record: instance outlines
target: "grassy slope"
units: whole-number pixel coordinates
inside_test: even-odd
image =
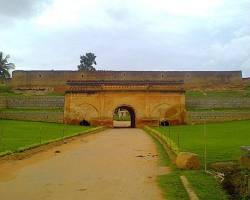
[[[213,91],[187,91],[186,94],[187,97],[194,97],[192,98],[199,97],[214,97],[219,98],[236,97],[250,97],[250,86],[246,86],[244,89],[240,90],[231,90]]]
[[[168,156],[165,151],[163,147],[156,139],[152,137],[154,141],[157,146],[157,149],[160,155],[160,165],[165,166],[170,165],[172,170],[170,174],[162,175],[158,176],[157,180],[163,192],[165,198],[169,200],[188,200],[189,198],[181,182],[180,178],[181,174],[186,176],[190,182],[193,188],[201,200],[211,200],[209,199],[218,200],[227,200],[228,197],[219,184],[214,178],[208,175],[201,171],[191,171],[185,170],[187,171],[177,169],[171,163]]]
[[[43,112],[41,111],[48,112],[62,112],[63,110],[63,108],[0,108],[0,113],[1,111],[6,112]]]
[[[12,91],[11,90],[9,87],[4,84],[0,84],[0,96],[37,96],[39,95],[31,94],[22,94],[16,93]],[[51,92],[45,95],[40,95],[43,96],[64,96],[64,94],[63,93],[59,93]]]
[[[24,148],[35,144],[39,144],[40,142],[44,143],[53,140],[67,136],[73,135],[80,132],[84,132],[88,131],[91,127],[86,127],[67,125],[53,123],[35,122],[29,122],[9,120],[0,120],[0,153],[6,151],[10,151],[14,152]]]
[[[163,192],[164,197],[169,200],[189,200],[188,195],[183,187],[179,177],[175,172],[175,170],[172,171],[172,172],[166,175],[161,175],[157,177],[157,180]],[[159,154],[159,165],[162,166],[169,166],[169,164],[173,170],[173,165],[172,167],[171,162],[165,150],[159,141],[152,136],[151,136],[157,147],[157,150]]]
[[[219,161],[234,160],[238,160],[241,153],[240,146],[246,145],[250,145],[250,121],[248,120],[246,121],[239,121],[219,123],[207,124],[206,127],[206,131],[207,135],[206,139],[207,143],[207,159],[209,163]],[[186,125],[182,126],[176,126],[170,128],[170,137],[178,144],[178,134],[179,136],[179,145],[180,150],[185,151],[190,151],[199,154],[203,161],[205,139],[204,134],[204,125]],[[155,128],[162,133],[169,135],[169,128]]]

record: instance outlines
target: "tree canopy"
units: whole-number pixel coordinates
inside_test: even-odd
[[[0,52],[0,79],[3,79],[10,78],[10,70],[15,68],[15,67],[14,63],[9,63],[8,60],[10,57],[11,56],[7,55],[4,57],[3,52]]]
[[[95,60],[96,59],[96,55],[95,57],[94,53],[87,53],[84,55],[80,56],[80,65],[78,65],[78,70],[87,71],[96,71],[96,70],[93,65],[96,65],[97,64]]]

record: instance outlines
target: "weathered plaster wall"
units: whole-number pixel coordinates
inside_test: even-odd
[[[175,71],[101,71],[91,72],[69,71],[14,71],[12,75],[12,79],[9,85],[14,89],[28,89],[32,88],[38,90],[53,90],[59,92],[64,92],[66,88],[66,82],[69,80],[141,80],[162,81],[160,80],[169,81],[176,81],[183,80],[186,88],[201,87],[208,86],[215,86],[227,84],[240,84],[242,81],[242,75],[241,71]]]
[[[185,119],[185,98],[184,93],[180,93],[148,92],[140,92],[136,91],[122,92],[108,92],[99,92],[90,94],[82,93],[75,94],[71,93],[66,94],[65,99],[64,122],[71,124],[78,124],[82,120],[86,120],[92,123],[92,124],[105,125],[112,127],[113,125],[113,115],[116,108],[120,106],[125,105],[129,106],[133,108],[135,112],[136,122],[136,126],[140,127],[141,126],[146,124],[157,125],[159,120],[167,119],[170,121],[177,123],[183,123]]]

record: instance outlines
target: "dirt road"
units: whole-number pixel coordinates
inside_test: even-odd
[[[140,129],[110,129],[99,133],[83,137],[82,136],[67,144],[62,145],[34,155],[23,160],[11,161],[0,164],[0,200],[16,200],[20,199],[31,200],[82,200],[84,199],[91,200],[159,200],[163,199],[161,192],[155,180],[156,176],[161,173],[166,173],[166,169],[160,168],[157,164],[158,158],[155,145],[150,137]]]

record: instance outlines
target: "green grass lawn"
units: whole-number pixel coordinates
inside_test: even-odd
[[[16,93],[11,90],[11,88],[4,84],[0,83],[0,96],[4,96],[8,97],[15,96],[39,96],[35,94],[20,93]],[[64,93],[50,92],[49,93],[42,95],[38,95],[41,96],[64,96]]]
[[[19,151],[32,146],[41,144],[46,143],[50,141],[77,134],[78,133],[83,133],[89,130],[94,127],[87,127],[70,125],[58,124],[54,123],[36,122],[19,121],[9,120],[0,120],[0,154],[4,152],[14,152]]]
[[[171,172],[167,174],[158,176],[157,180],[161,188],[166,199],[171,200],[187,200],[189,199],[188,195],[181,182],[180,177],[181,175],[185,175],[191,184],[194,190],[198,196],[201,200],[227,200],[228,196],[219,183],[211,176],[207,174],[201,170],[181,170],[176,168],[171,162],[166,152],[160,142],[153,137],[152,137],[157,147],[159,155],[159,164],[162,166],[171,166]]]
[[[63,112],[63,108],[0,108],[0,113],[1,111],[4,112]]]
[[[167,127],[164,128],[160,127],[155,129],[162,133],[170,137],[179,146],[180,151],[188,151],[199,154],[203,164],[204,147],[206,141],[207,147],[207,159],[208,163],[216,162],[219,161],[238,160],[241,154],[240,146],[250,145],[250,121],[248,120],[246,121],[239,121],[219,123],[208,124],[204,127],[204,125],[192,125],[174,126],[169,128]],[[204,128],[206,129],[206,138],[204,135]],[[168,133],[170,129],[170,134]],[[177,138],[179,134],[179,139]]]

